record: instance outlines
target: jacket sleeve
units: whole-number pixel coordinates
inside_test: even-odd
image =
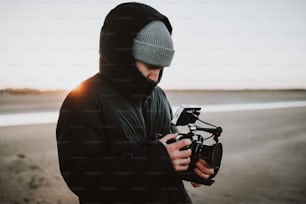
[[[109,145],[118,145],[109,143],[108,139],[105,135],[108,129],[113,127],[106,127],[102,122],[100,111],[96,107],[94,99],[89,103],[88,97],[86,100],[82,97],[68,96],[62,105],[56,131],[60,170],[63,177],[70,189],[77,195],[86,200],[97,200],[97,197],[102,196],[104,200],[113,200],[117,195],[116,191],[125,192],[129,195],[133,192],[140,194],[144,190],[148,189],[173,187],[174,181],[179,180],[173,168],[167,152],[164,146],[159,142],[152,142],[142,146],[132,144],[127,141],[123,141],[126,150],[121,154],[113,155],[109,153]]]

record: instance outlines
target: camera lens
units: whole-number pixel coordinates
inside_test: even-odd
[[[199,143],[195,143],[195,145],[193,145],[193,147],[192,151],[195,157],[201,159],[205,160],[208,164],[214,168],[219,168],[221,163],[223,148],[222,150],[222,145],[221,143],[217,143],[211,146],[205,145],[203,145]]]

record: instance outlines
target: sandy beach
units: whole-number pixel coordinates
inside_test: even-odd
[[[220,139],[224,147],[224,155],[220,172],[217,176],[215,184],[209,187],[205,186],[196,189],[186,182],[186,187],[194,203],[216,203],[220,204],[243,203],[306,203],[306,152],[306,128],[305,124],[306,118],[306,106],[296,108],[284,108],[269,110],[234,111],[228,112],[205,113],[201,114],[201,119],[223,127],[224,132]],[[59,172],[55,134],[55,123],[48,124],[0,127],[0,204],[30,203],[49,204],[77,204],[77,198],[69,191]],[[212,104],[285,101],[291,101],[306,100],[306,93],[301,91],[269,92],[256,92],[258,93],[240,92],[200,93],[172,92],[168,94],[170,102],[175,105],[183,103],[206,104]],[[16,98],[1,96],[1,113],[14,112],[20,112],[23,106],[18,104],[26,104],[23,111],[27,112],[35,110],[58,110],[63,94],[52,102],[46,98],[38,97],[34,100],[28,96],[28,102],[22,103],[23,98],[20,97],[17,105]],[[46,103],[39,102],[40,106],[35,109],[39,98]],[[19,110],[13,109],[18,106]]]

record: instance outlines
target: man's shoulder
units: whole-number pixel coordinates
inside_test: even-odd
[[[164,90],[160,87],[156,86],[153,92],[152,93],[151,98],[150,96],[151,100],[153,100],[158,101],[163,104],[167,104],[168,103],[168,99],[166,94]]]
[[[80,84],[73,89],[71,90],[69,94],[76,95],[84,96],[89,97],[89,96],[98,94],[102,92],[106,92],[111,88],[108,84],[101,76],[98,72],[97,74],[94,75],[81,82]]]
[[[156,86],[153,92],[153,94],[160,97],[167,98],[165,91],[160,87],[158,86]]]
[[[165,93],[165,92],[161,87],[157,86],[155,87],[153,92],[157,94],[167,95]]]
[[[112,87],[104,80],[103,79],[100,74],[95,74],[82,82],[77,86],[70,91],[66,97],[65,101],[70,101],[89,102],[94,100],[100,95],[106,94],[110,92],[112,92]]]

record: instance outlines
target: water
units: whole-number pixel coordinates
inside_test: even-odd
[[[202,111],[207,113],[222,112],[238,111],[257,110],[262,110],[283,108],[306,107],[306,101],[292,101],[288,102],[281,102],[259,103],[253,103],[233,104],[211,105],[197,105],[202,107]],[[53,112],[45,112],[25,113],[3,114],[0,115],[0,127],[8,126],[23,125],[43,124],[50,123],[55,123],[58,118],[58,110]],[[172,106],[174,113],[179,106]]]
[[[272,109],[285,108],[304,107],[306,106],[306,101],[292,101],[290,102],[276,102],[256,103],[251,103],[235,104],[231,104],[211,105],[197,105],[203,108],[200,110],[203,112],[229,112],[238,111],[257,110],[265,110]],[[179,106],[175,106],[174,105],[173,110],[174,112],[178,107]]]
[[[218,112],[231,112],[236,111],[259,110],[265,110],[272,109],[287,108],[302,107],[306,107],[306,101],[293,101],[289,102],[279,102],[257,103],[231,104],[211,105],[196,105],[202,107],[202,112],[211,112],[209,113]],[[0,115],[0,127],[10,126],[23,125],[44,124],[51,123],[55,123],[58,118],[58,110],[53,112],[45,112],[25,113],[3,114]],[[177,110],[178,106],[172,106],[174,112]]]
[[[7,126],[23,125],[40,124],[53,123],[57,121],[58,116],[58,112],[36,112],[34,113],[23,113],[5,114],[1,114],[0,117],[0,127]]]

